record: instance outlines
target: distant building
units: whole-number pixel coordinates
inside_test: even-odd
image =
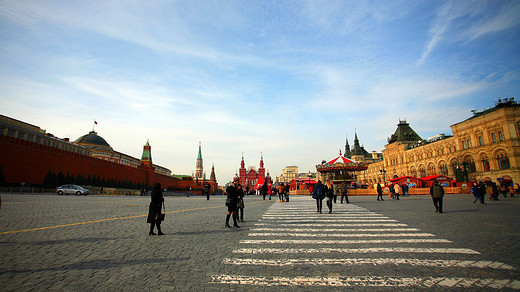
[[[277,183],[288,183],[292,181],[294,179],[298,178],[299,176],[298,166],[287,166],[282,170],[282,174],[276,178]]]
[[[387,181],[393,178],[408,176],[422,178],[427,176],[440,175],[448,176],[459,182],[477,181],[520,182],[520,105],[512,98],[501,100],[500,98],[494,107],[479,112],[473,111],[473,116],[451,126],[453,135],[436,135],[424,141],[405,121],[399,121],[396,132],[388,139],[388,143],[383,151],[383,161],[370,164],[367,170],[357,176],[358,182],[372,184],[378,181]]]
[[[258,171],[254,168],[246,169],[243,154],[242,159],[240,164],[240,168],[238,174],[239,182],[245,190],[253,191],[257,189],[259,186],[263,185],[266,180],[266,171],[264,167],[263,156],[261,153],[261,157]],[[268,180],[270,180],[269,172],[267,174]],[[270,183],[272,184],[272,180]]]

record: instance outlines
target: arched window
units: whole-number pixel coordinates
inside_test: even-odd
[[[476,172],[476,167],[473,158],[471,156],[467,156],[464,161],[466,168],[468,172],[468,173],[472,173]]]
[[[490,166],[489,161],[487,155],[483,155],[481,160],[483,169],[485,171],[490,171]]]
[[[416,177],[417,177],[417,172],[415,168],[416,167],[412,167],[410,170],[410,172],[411,176]]]
[[[419,168],[419,173],[421,178],[426,176],[426,170],[425,172],[424,166],[421,165]]]
[[[510,162],[506,152],[500,152],[498,153],[496,158],[498,163],[499,169],[509,169],[510,167]]]
[[[436,170],[434,164],[432,163],[433,164],[429,164],[428,167],[428,175],[436,175]]]
[[[448,168],[446,163],[445,162],[441,162],[439,166],[440,171],[441,175],[448,176]]]

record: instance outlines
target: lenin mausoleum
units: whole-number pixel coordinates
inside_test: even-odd
[[[109,188],[132,189],[150,188],[154,183],[160,183],[164,188],[174,191],[181,191],[189,187],[196,192],[202,188],[204,183],[209,183],[213,192],[218,188],[213,167],[210,180],[190,176],[178,177],[172,176],[171,170],[156,164],[152,163],[151,147],[148,141],[143,147],[142,157],[139,159],[114,150],[105,139],[98,135],[94,130],[72,142],[67,138],[59,138],[33,125],[8,117],[0,115],[0,185],[30,185],[51,188],[68,183]],[[200,145],[197,161],[197,174],[202,171],[202,160]]]

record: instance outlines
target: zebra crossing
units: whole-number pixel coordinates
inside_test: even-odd
[[[424,289],[475,288],[520,290],[520,281],[514,279],[518,274],[517,268],[500,262],[479,259],[480,252],[471,249],[454,247],[451,241],[409,226],[394,219],[352,204],[341,205],[336,204],[332,214],[328,214],[328,210],[324,205],[323,214],[316,214],[314,201],[308,197],[295,197],[288,203],[274,203],[248,233],[248,238],[241,240],[231,256],[222,260],[228,273],[212,276],[212,284],[244,288],[269,287],[276,289],[307,287],[321,288],[342,287],[365,289],[396,288]]]

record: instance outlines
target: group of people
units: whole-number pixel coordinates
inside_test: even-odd
[[[322,213],[322,207],[323,199],[326,199],[326,204],[329,210],[329,213],[332,213],[333,203],[336,203],[337,198],[338,194],[341,194],[341,200],[340,202],[342,205],[345,198],[346,203],[349,204],[348,195],[348,186],[346,182],[344,182],[339,185],[333,184],[328,179],[324,185],[319,179],[317,183],[313,188],[312,193],[312,198],[316,200],[317,209],[317,213]]]
[[[474,182],[471,188],[471,193],[474,195],[475,199],[472,204],[476,205],[478,200],[480,205],[486,205],[485,200],[485,195],[488,194],[490,195],[490,200],[494,200],[499,201],[499,194],[502,194],[505,199],[509,193],[512,198],[518,191],[519,187],[515,190],[512,184],[507,184],[503,182],[499,186],[494,182],[490,182],[486,183],[479,181],[478,183]]]
[[[226,220],[225,227],[232,228],[229,224],[229,220],[232,215],[235,228],[241,228],[236,221],[243,221],[243,217],[244,203],[243,199],[244,197],[244,192],[241,185],[240,186],[238,177],[235,177],[230,185],[226,189],[227,198],[226,199],[226,206],[228,207],[228,211],[226,216]],[[241,216],[239,219],[239,215]]]

